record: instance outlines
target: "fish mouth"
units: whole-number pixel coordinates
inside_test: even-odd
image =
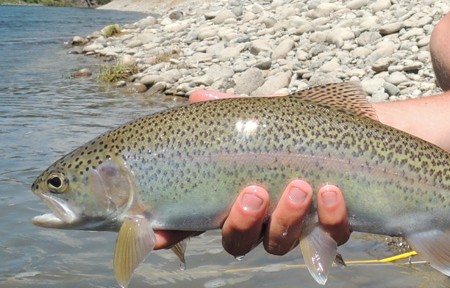
[[[50,228],[68,228],[74,225],[80,221],[79,216],[71,209],[66,201],[55,197],[51,195],[41,194],[39,196],[47,205],[52,212],[53,213],[49,213],[34,217],[32,221],[33,224],[38,226]]]

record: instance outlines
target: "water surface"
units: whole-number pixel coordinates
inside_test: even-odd
[[[159,102],[148,105],[130,96],[101,86],[93,79],[73,79],[69,77],[74,70],[85,67],[92,67],[94,71],[100,60],[84,56],[69,55],[64,43],[76,35],[87,35],[111,23],[131,23],[143,17],[137,14],[81,9],[30,7],[0,7],[0,221],[0,287],[117,287],[112,270],[112,256],[116,234],[107,232],[89,232],[54,230],[35,227],[30,223],[33,217],[50,211],[30,191],[31,184],[40,173],[59,157],[108,129],[135,117],[167,108],[171,104]],[[219,233],[212,232],[191,240],[187,253],[187,271],[180,271],[178,260],[168,251],[155,252],[138,270],[131,283],[130,287],[303,287],[319,287],[309,275],[297,249],[283,257],[269,256],[259,247],[239,262],[223,252]],[[327,287],[450,287],[450,280],[424,264],[402,265],[384,264],[372,265],[351,265],[344,269],[334,268]],[[340,250],[346,260],[374,259],[394,254],[381,238],[354,235],[351,241]]]

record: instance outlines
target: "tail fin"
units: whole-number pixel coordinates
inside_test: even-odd
[[[430,265],[444,274],[450,277],[450,230],[444,231],[438,230],[436,229],[427,231],[410,234],[406,238],[409,243],[413,248],[416,251],[425,259],[430,262]]]

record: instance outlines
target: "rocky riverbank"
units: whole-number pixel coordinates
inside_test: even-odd
[[[88,37],[89,42],[80,48],[83,53],[100,55],[120,59],[126,65],[137,64],[139,72],[120,84],[148,94],[188,95],[193,90],[203,88],[256,96],[277,93],[289,93],[315,85],[346,81],[361,81],[363,87],[373,101],[395,100],[439,93],[440,89],[436,86],[429,53],[429,40],[433,27],[450,9],[450,3],[446,0],[415,0],[411,1],[389,0],[370,1],[366,0],[338,0],[333,2],[316,0],[304,1],[297,0],[249,1],[191,1],[179,3],[173,7],[160,7],[161,18],[150,16],[135,23],[123,26],[119,35],[106,38],[97,32]]]

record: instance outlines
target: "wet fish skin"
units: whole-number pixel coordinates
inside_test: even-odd
[[[446,275],[450,274],[449,230],[450,226],[450,158],[448,153],[424,141],[370,119],[340,111],[328,102],[319,104],[296,97],[230,99],[202,103],[170,110],[135,120],[102,135],[59,160],[45,171],[33,184],[32,190],[46,202],[60,221],[43,217],[35,219],[37,225],[58,228],[119,231],[119,237],[124,233],[122,228],[148,224],[150,229],[205,230],[219,228],[239,191],[248,184],[258,184],[269,190],[272,199],[278,199],[279,194],[290,180],[301,177],[316,187],[325,182],[337,183],[344,192],[353,231],[405,236],[414,248]],[[117,268],[125,280],[119,280],[125,287],[138,260],[134,259],[125,272]],[[317,244],[301,249],[306,258],[321,252],[321,243]],[[332,90],[349,84],[327,86],[338,100],[349,93]],[[321,230],[313,227],[309,235],[303,235],[301,240],[307,243]],[[66,186],[61,193],[48,191],[52,182]],[[146,254],[152,250],[151,243],[137,243]],[[145,230],[146,238],[151,238],[152,232],[146,228],[133,230],[136,235]],[[322,281],[327,271],[311,272]],[[116,249],[125,249],[118,240]],[[350,107],[350,111],[358,111],[358,107]],[[133,239],[134,235],[126,235],[126,239]],[[314,90],[305,93],[314,94]]]

